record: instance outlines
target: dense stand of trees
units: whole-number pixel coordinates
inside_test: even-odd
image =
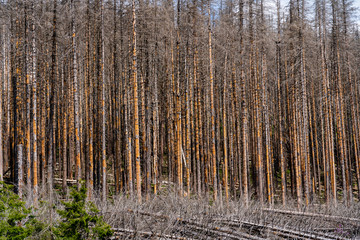
[[[71,0],[67,1],[49,0],[9,0],[0,2],[1,45],[0,88],[0,178],[14,183],[20,196],[24,185],[31,186],[33,197],[37,198],[39,185],[47,186],[51,195],[55,184],[61,184],[65,192],[69,180],[85,180],[91,198],[96,191],[105,199],[110,194],[136,194],[138,201],[147,200],[164,186],[173,183],[179,196],[206,195],[217,201],[241,198],[246,203],[254,197],[263,204],[284,203],[289,199],[296,199],[299,205],[318,200],[334,205],[339,201],[350,203],[359,198],[360,174],[360,38],[358,29],[352,21],[355,13],[350,0],[289,0],[286,6],[280,6],[280,1],[253,0],[224,0],[220,1],[172,0]]]

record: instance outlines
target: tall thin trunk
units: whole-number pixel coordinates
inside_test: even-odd
[[[213,68],[212,47],[212,40],[211,19],[211,13],[210,8],[211,2],[212,1],[208,0],[208,30],[209,52],[209,67],[210,89],[210,100],[211,122],[211,156],[213,167],[212,165],[213,185],[213,193],[214,201],[218,200],[217,199],[217,191],[218,193],[217,184],[217,162],[216,155],[215,134],[215,119],[214,98],[214,89]]]
[[[132,3],[132,22],[133,40],[132,38],[133,44],[133,55],[132,74],[133,80],[132,78],[133,86],[133,94],[134,116],[134,128],[135,146],[135,150],[136,172],[136,181],[137,195],[138,201],[140,204],[142,200],[141,187],[141,178],[140,157],[139,134],[139,120],[138,97],[138,93],[137,70],[137,63],[136,40],[136,17],[135,0],[133,0]]]
[[[175,121],[176,133],[176,148],[175,153],[176,151],[177,169],[177,173],[179,192],[179,196],[182,197],[183,193],[183,182],[182,159],[182,139],[181,116],[181,107],[180,84],[180,40],[181,42],[180,35],[180,17],[181,11],[180,0],[178,0],[177,3],[177,23],[176,30],[177,28],[176,49],[176,56],[178,64],[177,65],[177,77],[175,97],[174,99],[175,103],[175,107],[176,117]]]
[[[38,187],[38,167],[37,144],[37,74],[37,66],[36,49],[35,26],[35,12],[34,8],[35,0],[32,3],[32,24],[31,28],[32,34],[31,52],[32,68],[31,74],[32,82],[31,80],[32,88],[32,146],[33,152],[32,150],[33,164],[33,193],[35,205],[37,201]]]
[[[307,87],[306,70],[304,40],[303,26],[299,31],[299,37],[301,42],[300,44],[301,54],[300,65],[301,83],[301,87],[302,97],[301,95],[302,103],[302,120],[303,124],[302,135],[302,152],[303,156],[302,158],[304,162],[305,166],[305,176],[304,180],[305,196],[305,202],[307,206],[309,202],[310,187],[311,183],[310,182],[310,174],[309,159],[310,155],[309,146],[309,127],[307,97]],[[304,24],[304,0],[302,2],[302,27]]]
[[[107,174],[106,170],[107,166],[106,161],[106,121],[105,94],[105,86],[106,88],[105,81],[105,68],[104,63],[105,65],[105,60],[104,29],[104,4],[103,0],[101,0],[101,79],[101,118],[102,116],[101,123],[101,148],[102,170],[102,200],[104,201],[106,200],[107,192],[106,174]]]
[[[198,72],[198,60],[197,39],[196,26],[197,22],[196,15],[196,1],[194,0],[193,3],[193,35],[194,39],[193,48],[193,73],[194,95],[194,113],[195,137],[195,150],[196,172],[196,180],[197,192],[200,197],[202,191],[201,186],[201,170],[200,147],[200,133],[198,117],[199,115],[199,107],[198,103],[199,87],[197,76]]]
[[[120,126],[121,122],[120,121],[119,96],[121,91],[119,82],[118,78],[117,55],[117,47],[118,49],[117,40],[117,13],[118,9],[116,0],[113,0],[113,22],[114,26],[113,31],[113,39],[112,48],[113,46],[112,62],[113,66],[112,81],[115,85],[114,94],[112,102],[114,106],[113,117],[114,119],[112,123],[115,127],[115,131],[113,139],[112,139],[114,147],[114,161],[113,166],[114,172],[115,190],[115,194],[118,195],[120,190],[121,180],[120,181],[121,163],[121,150],[120,143],[121,145],[120,138],[121,140],[120,133]]]
[[[191,181],[190,177],[191,159],[191,109],[191,105],[190,100],[192,93],[191,89],[192,87],[192,78],[189,76],[187,66],[187,59],[185,59],[186,75],[187,82],[186,85],[186,95],[185,99],[186,109],[186,120],[185,124],[186,132],[186,141],[185,139],[186,147],[186,170],[187,190],[187,195],[190,199],[190,187]],[[187,51],[188,53],[188,48]]]
[[[340,82],[339,81],[340,87],[340,95],[341,117],[341,124],[343,139],[344,154],[345,168],[346,188],[347,196],[347,204],[350,204],[352,201],[352,197],[351,174],[351,163],[349,164],[349,160],[347,144],[345,118],[345,108],[346,104],[343,102],[345,101],[344,96],[344,86],[343,81],[341,77],[340,70],[340,50],[338,47],[337,55],[338,59],[339,69],[338,74]],[[345,0],[342,0],[342,5],[341,3],[342,8],[343,36],[345,56],[345,67],[347,76],[347,80],[352,84],[351,77],[350,67],[348,63],[349,56],[347,47],[348,45],[348,31],[347,8],[347,4]],[[338,43],[339,45],[339,40]]]
[[[68,169],[67,162],[67,135],[67,110],[68,106],[67,101],[67,84],[65,79],[66,79],[64,74],[65,70],[64,69],[65,67],[63,62],[62,71],[62,98],[64,99],[63,104],[63,125],[62,134],[63,140],[62,138],[63,144],[63,152],[62,159],[63,157],[62,164],[63,162],[62,169],[62,184],[63,192],[66,193],[67,191],[67,167]]]
[[[16,183],[17,189],[17,193],[20,199],[22,199],[23,195],[23,146],[22,144],[18,144],[16,148],[17,154],[17,160],[16,158],[18,168],[16,170],[17,172],[16,177],[17,175]]]
[[[5,77],[6,67],[5,60],[6,62],[5,41],[5,29],[3,25],[2,30],[2,41],[3,45],[2,50],[2,58],[3,64],[2,68],[2,73],[0,73],[0,99],[0,181],[3,181],[4,164],[3,151],[3,104],[3,87],[5,83]]]
[[[76,36],[75,21],[75,9],[74,2],[73,0],[71,1],[72,19],[72,38],[73,70],[73,82],[74,86],[73,88],[74,96],[73,94],[74,100],[74,115],[75,137],[75,160],[76,168],[75,172],[77,183],[77,187],[80,188],[81,173],[80,148],[80,121],[79,117],[80,113],[79,100],[79,91],[80,91],[78,79],[77,58]]]
[[[227,53],[225,57],[224,69],[224,73],[223,98],[223,135],[224,141],[223,139],[224,145],[224,177],[225,197],[227,205],[228,205],[229,201],[228,180],[228,163],[227,140],[228,142],[227,135],[227,110],[226,112],[227,106],[227,78],[226,74],[227,68]]]
[[[55,116],[54,118],[55,112],[55,100],[57,73],[56,74],[57,68],[56,64],[57,58],[57,45],[56,41],[57,37],[57,24],[56,26],[57,18],[57,0],[54,0],[53,9],[53,22],[52,45],[52,63],[51,67],[50,88],[50,102],[49,125],[49,132],[50,130],[48,145],[48,158],[47,167],[48,171],[47,175],[48,189],[50,196],[52,195],[53,187],[53,176],[54,152],[55,152],[53,143],[54,139],[54,128]]]
[[[268,203],[272,206],[274,202],[273,195],[273,185],[272,164],[272,156],[270,142],[270,124],[268,107],[269,101],[268,102],[267,83],[267,68],[266,57],[264,54],[262,57],[262,83],[263,97],[262,95],[263,101],[263,107],[265,122],[265,130],[266,162],[266,169],[267,185]]]
[[[277,58],[276,56],[277,64],[277,85],[278,107],[278,115],[279,127],[280,149],[280,156],[281,174],[281,178],[282,200],[282,204],[285,205],[286,203],[286,169],[285,162],[284,149],[284,145],[283,134],[284,136],[282,109],[282,97],[281,80],[282,82],[281,75],[281,50],[280,45],[281,37],[280,33],[281,29],[280,10],[280,0],[277,0],[277,26],[278,36],[276,48],[277,52]]]
[[[24,71],[26,75],[25,79],[26,83],[26,112],[25,135],[25,151],[26,157],[25,155],[26,163],[25,165],[26,169],[26,184],[31,187],[31,152],[30,145],[31,145],[30,141],[31,129],[30,116],[31,108],[30,110],[31,98],[31,84],[30,80],[31,76],[30,56],[28,48],[29,44],[29,23],[28,10],[28,6],[27,2],[25,2],[24,11],[25,17],[24,15],[25,23],[24,21],[25,29],[24,37],[25,39],[25,46],[24,50],[25,58]]]
[[[153,138],[153,170],[154,174],[153,178],[154,190],[154,195],[158,194],[157,193],[157,180],[159,175],[158,172],[158,145],[159,125],[159,116],[158,95],[158,82],[157,84],[158,78],[157,68],[155,65],[154,74],[154,80],[153,97],[154,95],[153,104],[153,120],[154,124],[153,131],[154,131]],[[155,61],[157,61],[157,44],[155,47]]]
[[[124,122],[125,126],[125,138],[126,142],[125,146],[126,152],[127,165],[128,181],[129,193],[132,198],[133,195],[133,187],[132,158],[132,144],[131,146],[132,140],[131,135],[129,132],[129,123],[128,119],[130,119],[130,115],[129,110],[130,106],[129,101],[130,96],[129,95],[130,90],[129,89],[129,85],[125,83],[125,90],[124,95],[125,103],[124,107],[125,109],[124,114],[125,114],[124,118],[125,118]]]
[[[92,105],[93,93],[92,80],[90,68],[90,57],[91,53],[90,44],[90,0],[87,0],[87,16],[86,49],[86,70],[87,82],[85,82],[86,96],[86,105],[87,107],[86,112],[87,118],[86,116],[88,127],[88,155],[87,153],[88,159],[88,165],[87,163],[88,172],[86,177],[87,183],[86,185],[88,189],[88,199],[92,199],[93,192],[94,186],[93,176],[94,172],[93,151],[93,120],[92,115],[93,117],[92,110],[93,112]],[[64,128],[66,128],[66,121],[64,121]]]
[[[246,205],[248,204],[249,196],[248,170],[249,157],[248,140],[248,110],[246,84],[245,69],[243,57],[244,51],[244,39],[243,35],[244,23],[244,0],[239,0],[239,18],[240,24],[239,22],[240,45],[240,64],[241,94],[241,101],[242,117],[241,115],[242,121],[242,148],[243,146],[242,153],[242,159],[243,163],[242,170],[243,170],[242,174],[243,180],[242,178],[243,188],[243,197]]]

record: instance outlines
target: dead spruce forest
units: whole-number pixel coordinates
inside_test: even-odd
[[[15,185],[19,196],[30,196],[38,202],[40,188],[45,187],[48,194],[64,191],[70,186],[84,181],[90,198],[97,196],[104,200],[120,196],[133,197],[139,205],[172,188],[178,199],[203,199],[206,195],[212,204],[239,200],[246,205],[254,200],[264,206],[285,205],[289,202],[298,207],[315,203],[329,205],[343,204],[350,206],[359,201],[360,171],[360,38],[356,18],[359,13],[350,0],[291,0],[287,1],[253,0],[112,0],[9,0],[0,2],[0,179]]]

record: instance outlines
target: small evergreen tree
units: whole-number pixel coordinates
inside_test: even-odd
[[[84,239],[107,239],[112,235],[112,231],[109,225],[104,222],[101,216],[98,216],[99,211],[94,204],[94,203],[86,201],[87,194],[86,196],[87,189],[82,185],[79,191],[73,188],[70,194],[72,198],[72,201],[68,202],[61,201],[64,206],[64,210],[56,210],[62,219],[59,224],[54,227],[53,232],[57,239],[77,240]]]
[[[43,224],[35,219],[35,216],[31,214],[32,212],[30,208],[26,208],[24,202],[19,199],[19,196],[12,191],[13,186],[5,184],[4,182],[0,182],[0,240],[19,240],[24,239],[33,235],[39,232],[43,229]]]

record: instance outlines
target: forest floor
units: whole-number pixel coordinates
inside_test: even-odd
[[[316,203],[316,201],[299,209],[295,201],[289,200],[285,206],[280,203],[275,203],[272,207],[265,205],[261,206],[258,201],[250,201],[247,206],[242,199],[233,199],[226,203],[225,199],[218,200],[215,204],[209,196],[203,196],[180,197],[175,191],[161,191],[155,196],[151,195],[147,201],[145,195],[140,205],[136,198],[123,195],[109,197],[109,201],[104,202],[94,195],[93,201],[98,208],[105,221],[113,228],[114,232],[112,239],[360,239],[360,203],[356,200],[350,207],[338,202],[337,206]],[[55,213],[49,214],[49,207],[44,207],[36,210],[44,220],[56,221],[59,216]],[[67,200],[59,194],[55,194],[52,203],[56,205],[62,200]]]
[[[348,207],[340,203],[336,207],[317,204],[311,204],[299,210],[294,202],[289,202],[285,206],[276,204],[271,208],[263,206],[254,201],[245,206],[241,199],[230,201],[227,205],[225,201],[220,201],[216,204],[209,203],[208,198],[201,198],[195,197],[190,199],[186,197],[180,198],[173,193],[163,195],[159,195],[138,205],[136,199],[121,197],[114,199],[112,204],[105,204],[97,203],[104,217],[105,221],[113,227],[115,232],[114,239],[244,239],[360,239],[360,204],[357,202]]]

